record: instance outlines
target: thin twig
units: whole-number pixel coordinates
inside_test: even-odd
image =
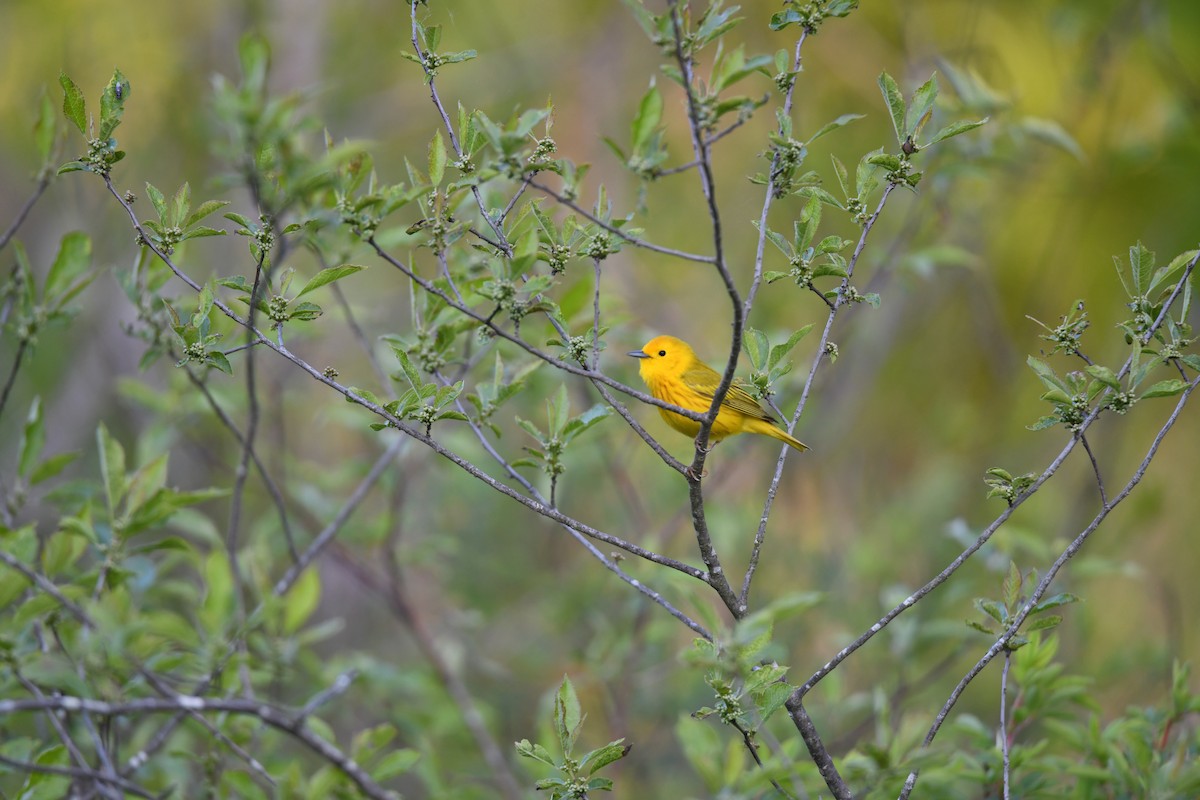
[[[1015,499],[981,533],[977,539],[936,576],[890,611],[814,673],[796,692],[801,698],[844,660],[864,645],[894,619],[943,583],[991,538],[994,533],[1011,517],[1015,510],[1038,491],[1058,470],[1073,450],[1076,444],[1104,410],[1104,400],[1112,389],[1106,389],[1097,400],[1092,410],[1080,424],[1076,432],[1033,484]],[[1169,310],[1187,282],[1200,257],[1199,253],[1188,265],[1158,317],[1142,336],[1142,344],[1148,342],[1163,323]],[[1126,360],[1116,376],[1118,383],[1130,371],[1133,361],[1132,354]]]
[[[743,737],[743,744],[750,753],[757,766],[762,768],[764,763],[759,752],[759,749],[753,738],[754,732],[746,728],[735,719],[730,725]],[[773,777],[768,777],[769,781],[779,794],[788,800],[796,800],[795,796],[787,790]]]
[[[629,575],[619,567],[616,560],[608,557],[586,538],[584,534],[569,525],[559,524],[597,560],[620,579],[661,607],[674,617],[706,640],[712,641],[712,634],[669,602],[658,592],[652,589],[643,582]],[[546,499],[528,479],[515,470],[512,464],[497,451],[478,424],[470,418],[460,400],[456,398],[455,403],[459,411],[468,417],[468,425],[486,451],[505,471],[514,480],[537,502],[548,503]],[[602,386],[598,386],[601,392],[605,391]]]
[[[19,343],[2,390],[0,390],[0,417],[2,417],[17,375],[27,348],[27,340],[22,339]]]
[[[715,258],[657,245],[631,235],[596,216],[578,204],[566,195],[547,186],[530,179],[527,185],[553,198],[557,202],[581,215],[590,222],[615,235],[632,246],[689,261],[705,264],[715,263]]]
[[[1000,726],[999,735],[1002,749],[1003,773],[1003,800],[1010,800],[1010,783],[1011,771],[1009,734],[1007,722],[1007,691],[1008,679],[1012,661],[1012,651],[1006,649],[1001,678],[1000,707]]]
[[[737,120],[719,132],[707,138],[706,143],[709,147],[745,124],[752,118],[752,114],[741,114]],[[698,159],[693,159],[692,161],[682,165],[654,172],[653,178],[660,178],[680,173],[695,168],[699,163]],[[765,103],[769,96],[764,95],[763,102]]]
[[[1062,552],[1048,569],[1029,598],[989,649],[958,683],[937,715],[924,740],[923,748],[928,748],[966,688],[998,654],[1006,651],[1010,642],[1045,594],[1058,573],[1069,560],[1076,555],[1092,534],[1106,518],[1133,490],[1140,483],[1166,435],[1176,422],[1192,393],[1200,384],[1198,375],[1183,392],[1172,413],[1157,434],[1135,472],[1120,493],[1099,511],[1091,521]],[[899,800],[907,800],[915,785],[920,771],[915,770],[908,776]]]
[[[432,634],[425,626],[415,608],[404,593],[402,576],[395,554],[395,547],[390,546],[385,549],[384,563],[390,580],[385,584],[375,571],[340,548],[337,552],[343,565],[351,570],[363,585],[381,595],[394,615],[405,627],[417,643],[422,654],[457,707],[467,729],[496,780],[503,796],[509,800],[517,800],[522,794],[520,787],[495,739],[492,735],[467,685],[445,656]]]
[[[411,43],[425,74],[432,101],[441,117],[456,156],[461,160],[464,156],[458,137],[438,94],[433,73],[427,65],[427,54],[421,49],[418,35],[419,25],[417,18],[417,3],[413,2],[411,9]],[[496,247],[509,259],[512,255],[512,248],[499,222],[488,214],[481,194],[477,185],[472,184],[471,189],[481,214],[497,238]]]
[[[64,608],[87,628],[94,628],[94,623],[81,607],[64,596],[57,586],[42,574],[30,568],[6,550],[0,548],[0,561],[20,573],[27,579],[45,593],[50,595]]]
[[[66,695],[33,699],[0,700],[0,715],[46,710],[74,713],[87,712],[98,716],[109,717],[176,712],[180,711],[202,713],[220,712],[253,717],[267,725],[288,734],[343,772],[365,794],[374,800],[394,800],[395,795],[377,784],[364,769],[336,746],[307,728],[303,719],[261,701],[242,698],[215,698],[190,695],[175,695],[171,697],[143,698],[114,702]]]
[[[805,409],[820,365],[827,355],[827,350],[833,325],[838,312],[844,304],[845,291],[871,232],[896,184],[887,184],[874,212],[865,222],[836,299],[831,305],[824,327],[797,406],[786,429],[790,433],[796,426]],[[784,445],[781,450],[767,493],[739,598],[740,604],[748,606],[750,586],[759,562],[769,516],[776,496],[790,448]]]
[[[214,414],[241,446],[250,453],[250,457],[275,507],[291,558],[296,562],[298,555],[284,496],[258,455],[257,449],[252,446],[209,390],[206,382],[196,375],[189,365],[185,365],[185,372],[190,381],[202,394]]]
[[[1108,501],[1104,481],[1096,458],[1086,437],[1081,434],[1080,441],[1084,448],[1090,460],[1095,475],[1100,497],[1102,502],[1102,506],[1108,506]]]
[[[741,618],[747,609],[740,603],[725,573],[708,529],[704,506],[702,479],[711,430],[735,375],[742,342],[744,315],[740,295],[725,262],[722,222],[716,199],[716,187],[708,149],[700,121],[700,112],[694,90],[693,62],[690,53],[685,53],[683,26],[677,0],[669,0],[668,4],[673,36],[673,48],[675,59],[680,68],[687,104],[689,127],[701,188],[708,210],[714,254],[712,262],[720,277],[732,304],[732,325],[730,349],[720,383],[716,388],[709,408],[701,420],[695,440],[695,455],[687,473],[692,521],[700,554],[707,568],[707,581],[714,589],[734,618]]]
[[[775,181],[781,154],[777,151],[772,158],[766,186],[764,200],[759,220],[753,279],[745,300],[744,312],[746,317],[750,315],[753,304],[762,281],[765,249],[769,211],[775,198]],[[795,89],[799,76],[794,76],[786,92],[781,113],[781,118],[790,119]],[[801,62],[801,51],[808,34],[808,29],[803,27],[795,45],[792,66],[792,73],[799,73]],[[776,130],[782,136],[782,126]]]
[[[273,593],[278,597],[285,595],[302,573],[324,550],[343,527],[351,515],[382,476],[389,465],[408,442],[404,437],[397,437],[377,459],[368,473],[350,495],[334,517],[309,545],[274,586]]]
[[[297,716],[297,722],[305,719],[312,714],[319,708],[334,698],[344,694],[358,677],[358,670],[352,668],[340,674],[330,686],[310,699],[300,711]]]
[[[601,372],[589,370],[547,353],[500,327],[492,319],[459,302],[432,282],[421,277],[412,268],[390,254],[373,239],[366,240],[380,258],[397,269],[427,292],[436,296],[456,311],[488,328],[491,333],[519,347],[526,352],[564,372],[604,384],[644,403],[669,410],[696,421],[702,420],[705,416],[697,412],[668,403],[613,379]]]
[[[34,206],[47,189],[53,177],[53,172],[47,168],[39,179],[32,194],[27,199],[18,211],[11,224],[0,237],[0,252],[4,249],[24,222]]]
[[[156,796],[133,782],[118,776],[108,775],[99,770],[59,766],[16,760],[0,754],[0,763],[14,770],[27,773],[67,776],[80,781],[87,781],[107,787],[112,787],[133,795],[151,800],[156,800]]]
[[[246,483],[249,473],[248,467],[256,438],[259,418],[259,403],[256,385],[256,362],[254,350],[248,350],[244,366],[247,406],[247,421],[240,455],[232,487],[228,526],[225,533],[224,541],[229,564],[238,623],[244,627],[246,620],[246,604],[243,588],[244,583],[238,551],[242,508]],[[264,248],[257,259],[247,318],[247,337],[252,340],[259,295],[264,285],[263,269],[267,253]],[[252,697],[253,690],[247,658],[239,659],[238,670],[243,696]]]

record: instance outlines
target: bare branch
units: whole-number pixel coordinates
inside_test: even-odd
[[[979,660],[958,683],[937,715],[925,738],[923,748],[930,745],[966,688],[998,654],[1006,652],[1010,642],[1045,594],[1061,569],[1081,548],[1114,508],[1126,499],[1143,478],[1161,443],[1175,423],[1193,392],[1200,384],[1198,375],[1183,392],[1172,413],[1152,442],[1147,453],[1121,492],[1100,510],[1091,521],[1062,552],[1047,570],[1030,596],[1007,628]],[[914,771],[908,776],[899,800],[906,800],[914,788],[919,772]]]
[[[65,776],[103,786],[115,788],[127,793],[150,800],[157,800],[157,796],[128,780],[117,776],[107,775],[102,771],[91,769],[56,766],[16,760],[0,754],[0,763],[19,772]]]
[[[11,224],[0,237],[0,252],[4,249],[22,225],[34,206],[45,192],[53,177],[53,172],[47,169],[43,172],[30,196],[26,200],[18,211]]]
[[[838,312],[844,304],[845,292],[869,235],[896,185],[888,183],[873,214],[867,219],[847,268],[847,275],[843,280],[837,298],[831,305],[824,327],[797,406],[786,429],[789,433],[793,431],[804,411],[819,367],[826,356],[833,324]],[[748,606],[750,586],[759,561],[768,521],[790,448],[783,446],[781,450],[767,494],[739,599],[743,606]]]
[[[283,596],[291,587],[309,565],[320,555],[342,528],[355,510],[382,476],[387,468],[407,443],[407,438],[397,437],[376,460],[371,469],[343,504],[336,515],[311,543],[284,575],[275,585],[273,592],[276,596]]]
[[[288,734],[343,772],[365,794],[374,800],[394,800],[395,795],[377,784],[359,765],[336,746],[309,730],[304,720],[266,703],[242,698],[213,698],[190,695],[175,695],[171,697],[133,699],[122,702],[111,702],[66,695],[33,699],[0,700],[0,715],[39,710],[50,710],[68,713],[88,713],[103,717],[182,712],[208,713],[221,712],[254,717],[271,727]],[[108,778],[112,782],[122,779]]]

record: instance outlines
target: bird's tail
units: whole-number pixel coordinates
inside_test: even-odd
[[[784,442],[798,451],[803,452],[809,449],[807,445],[793,437],[780,427],[767,424],[759,431],[765,434]]]

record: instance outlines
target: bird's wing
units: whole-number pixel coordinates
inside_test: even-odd
[[[777,423],[773,416],[760,405],[757,400],[735,381],[729,388],[721,405],[751,417]],[[710,402],[720,383],[721,375],[705,365],[701,364],[690,368],[683,375],[683,382]]]
[[[729,389],[724,399],[723,404],[752,417],[778,424],[774,417],[749,393],[735,382]]]

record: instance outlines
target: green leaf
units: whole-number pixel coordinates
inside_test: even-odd
[[[836,119],[822,127],[805,142],[806,145],[811,144],[818,139],[835,130],[845,126],[853,121],[864,118],[864,114],[843,114]]]
[[[205,592],[200,611],[200,617],[207,631],[212,633],[221,631],[230,620],[230,610],[232,606],[232,576],[227,558],[223,550],[214,548],[205,560],[203,568]],[[310,725],[313,718],[309,718]]]
[[[43,293],[43,300],[48,305],[57,305],[57,300],[69,290],[78,278],[90,268],[92,257],[92,241],[87,234],[77,231],[64,234],[54,262],[47,275]]]
[[[844,195],[848,197],[852,196],[847,169],[843,163],[834,155],[830,155],[839,186]]]
[[[519,755],[539,761],[552,767],[557,767],[557,763],[549,752],[542,745],[532,743],[527,739],[522,739],[514,744]]]
[[[905,122],[905,137],[915,139],[931,115],[933,106],[939,91],[935,73],[914,92],[911,105],[907,110]]]
[[[169,222],[173,226],[177,226],[182,227],[182,223],[186,218],[190,210],[190,202],[191,194],[189,182],[185,181],[179,188],[173,198]]]
[[[198,328],[206,321],[208,317],[215,300],[213,286],[214,282],[210,279],[202,289],[198,299],[197,309],[192,318],[191,325]]]
[[[569,399],[565,383],[559,385],[554,398],[547,401],[548,422],[550,431],[554,434],[560,434],[565,430],[569,415]]]
[[[803,21],[803,18],[795,7],[789,7],[784,10],[777,12],[771,16],[769,23],[770,30],[779,31],[792,24],[797,24]]]
[[[206,353],[205,358],[205,363],[215,368],[228,375],[233,375],[233,371],[230,363],[224,353],[213,350]]]
[[[97,437],[101,474],[110,515],[115,516],[117,506],[125,493],[125,453],[120,443],[111,437],[105,425],[101,423],[97,429]]]
[[[1032,138],[1057,147],[1073,156],[1080,162],[1086,161],[1086,157],[1079,143],[1057,122],[1049,119],[1027,116],[1017,122],[1015,127]]]
[[[167,224],[167,210],[165,198],[161,191],[147,181],[146,186],[147,194],[161,221],[164,225]]]
[[[905,101],[895,80],[887,72],[882,72],[877,80],[890,114],[898,144],[903,144],[905,140],[904,132],[906,112]]]
[[[312,567],[305,570],[284,596],[284,609],[283,630],[284,634],[293,634],[304,624],[316,609],[320,599],[321,585],[318,571]]]
[[[439,54],[444,63],[459,63],[471,60],[477,57],[477,51],[473,49],[468,50]]]
[[[89,543],[85,537],[64,531],[59,531],[52,535],[47,542],[42,554],[42,569],[46,576],[51,577],[61,573],[76,563],[86,550]]]
[[[216,283],[227,288],[248,293],[252,291],[252,285],[246,277],[242,275],[237,275],[232,277],[216,279]]]
[[[437,129],[429,146],[428,159],[429,177],[433,186],[439,186],[443,179],[447,162],[447,152],[440,129]]]
[[[785,682],[777,682],[764,687],[761,691],[754,693],[753,697],[760,717],[764,723],[777,711],[782,708],[793,691],[793,687]]]
[[[87,136],[86,104],[82,90],[63,71],[59,77],[60,84],[64,91],[63,110],[65,116],[83,135]]]
[[[1148,251],[1140,241],[1129,248],[1129,261],[1136,293],[1140,295],[1147,292],[1151,277],[1155,264],[1155,254]]]
[[[562,430],[563,436],[566,441],[570,441],[613,413],[612,407],[597,403],[586,411],[568,421]]]
[[[991,628],[975,620],[964,620],[965,624],[969,627],[979,632],[989,635],[994,635],[995,631]]]
[[[1182,253],[1177,256],[1167,265],[1157,270],[1154,274],[1147,289],[1147,293],[1153,293],[1177,272],[1183,268],[1200,254],[1198,250],[1190,250]]]
[[[142,467],[129,477],[126,493],[126,513],[131,515],[149,502],[166,484],[168,461],[168,453],[162,453]]]
[[[588,753],[581,761],[581,769],[586,775],[590,776],[604,767],[624,757],[631,750],[631,745],[624,744],[624,739],[618,739]]]
[[[118,68],[103,91],[101,97],[101,111],[98,138],[102,141],[107,141],[121,122],[124,102],[130,95],[130,84]]]
[[[28,477],[33,470],[35,464],[45,444],[45,434],[42,415],[40,396],[35,396],[28,413],[23,428],[19,451],[18,474],[23,477]]]
[[[379,783],[410,771],[422,757],[420,751],[410,748],[403,748],[390,752],[382,758],[369,770],[372,778]]]
[[[1016,604],[1023,582],[1021,573],[1015,562],[1010,561],[1008,573],[1002,584],[1002,592],[1005,605],[1011,608]]]
[[[1035,431],[1044,430],[1056,426],[1059,422],[1058,418],[1054,416],[1049,415],[1039,418],[1034,424],[1026,426],[1028,430]]]
[[[198,208],[189,215],[183,223],[182,227],[186,228],[190,228],[200,220],[222,208],[229,205],[229,201],[209,200],[203,202]]]
[[[340,266],[324,268],[307,282],[297,294],[296,299],[316,289],[367,268],[363,266],[346,264]]]
[[[227,231],[220,229],[215,229],[205,226],[194,228],[189,230],[181,237],[181,241],[186,241],[195,238],[227,235]]]
[[[1040,396],[1040,399],[1060,405],[1070,405],[1072,401],[1072,397],[1066,392],[1060,389],[1055,388],[1047,391]]]
[[[539,251],[539,238],[537,228],[531,226],[515,245],[512,263],[514,272],[521,273],[533,269],[536,263]],[[553,281],[550,276],[536,276],[531,283],[533,283],[532,293],[540,291],[539,287],[548,288],[549,284],[545,283],[546,280]]]
[[[1046,363],[1030,355],[1027,359],[1027,363],[1035,372],[1046,387],[1052,389],[1056,389],[1069,396],[1071,393],[1070,389],[1054,372]]]
[[[795,346],[801,340],[810,333],[814,326],[810,323],[795,331],[785,342],[771,348],[767,364],[768,369],[775,367]]]
[[[868,163],[875,166],[882,167],[890,171],[895,171],[900,169],[903,163],[899,156],[885,153],[870,155],[867,159]]]
[[[397,358],[406,377],[414,390],[419,390],[424,384],[422,377],[417,369],[412,363],[406,351],[401,347],[395,344],[390,344],[393,352]]]
[[[1064,592],[1056,594],[1039,602],[1031,611],[1030,616],[1035,615],[1050,609],[1079,602],[1080,598],[1073,594]]]
[[[941,129],[926,143],[926,147],[969,131],[979,127],[987,123],[990,119],[987,117],[974,121],[961,121],[953,123]]]
[[[1006,624],[1007,616],[1007,612],[1000,604],[995,601],[982,598],[978,598],[973,602],[976,608],[997,622],[1002,624]]]
[[[636,153],[647,148],[661,123],[663,108],[663,97],[653,82],[641,100],[638,112],[631,124],[632,142],[632,151]]]
[[[1188,388],[1189,383],[1179,379],[1170,379],[1157,382],[1141,395],[1141,399],[1173,396],[1181,393]]]
[[[577,695],[568,677],[565,674],[563,680],[554,698],[554,726],[563,755],[569,758],[582,723],[583,717]]]
[[[1116,390],[1120,390],[1120,384],[1112,370],[1106,366],[1098,365],[1090,365],[1084,370],[1088,374],[1105,385]]]
[[[319,317],[323,312],[320,306],[306,301],[290,307],[288,314],[288,320],[306,321],[310,321]]]
[[[68,452],[52,456],[36,466],[28,476],[29,485],[37,485],[58,475],[63,469],[77,458],[79,453]]]
[[[235,212],[226,212],[223,217],[234,222],[247,232],[253,231],[254,227],[248,219],[244,216]]]
[[[1060,615],[1048,615],[1050,616],[1040,618],[1031,622],[1023,627],[1026,634],[1036,631],[1054,627],[1061,623],[1064,618]]]
[[[754,370],[761,371],[765,369],[770,350],[768,337],[761,331],[751,327],[746,329],[742,342],[743,348],[749,357]]]

